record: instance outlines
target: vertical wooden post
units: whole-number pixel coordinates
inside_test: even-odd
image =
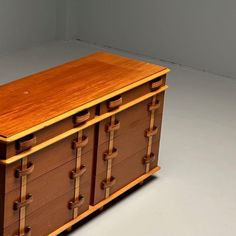
[[[109,155],[111,155],[113,151],[114,143],[114,135],[115,131],[113,130],[111,130],[109,134],[108,152]],[[109,183],[111,179],[112,175],[112,159],[109,159],[107,162],[107,170],[106,179],[107,183]],[[111,116],[110,120],[110,124],[111,126],[115,124],[115,115],[114,115],[112,116]],[[109,197],[110,193],[110,188],[106,188],[105,191],[105,198]]]
[[[147,157],[151,157],[150,156],[152,152],[152,147],[153,137],[152,135],[148,137],[147,155]],[[150,123],[149,130],[153,130],[154,126],[155,118],[155,110],[151,110],[150,113],[151,113],[150,116]],[[147,162],[145,167],[145,171],[147,174],[150,170],[150,162]],[[155,94],[152,98],[152,103],[150,104],[155,105],[156,103],[157,98]]]
[[[25,229],[26,227],[25,223],[26,211],[26,207],[24,206],[25,207],[21,207],[19,211],[19,236],[24,236],[25,234]],[[20,197],[20,201],[22,202],[26,201],[27,189],[27,175],[25,175],[21,177]],[[23,171],[27,169],[28,159],[28,157],[24,157],[21,161],[21,170]]]
[[[75,187],[74,199],[75,203],[78,199],[79,201],[80,191],[80,177],[76,177],[78,178],[75,178],[75,183],[74,187]],[[82,147],[80,147],[76,149],[76,162],[75,169],[78,170],[81,168],[81,161],[82,151]],[[76,218],[78,215],[78,209],[79,211],[78,207],[77,207],[73,209],[73,218]],[[83,136],[83,132],[82,130],[77,133],[77,140],[81,140]]]

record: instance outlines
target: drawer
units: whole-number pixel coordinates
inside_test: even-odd
[[[150,113],[147,108],[150,103],[151,99],[149,99],[137,105],[123,111],[117,114],[115,118],[119,123],[119,129],[116,130],[113,138],[111,138],[114,151],[114,153],[117,153],[116,157],[112,160],[112,164],[116,164],[122,161],[135,153],[140,149],[147,148],[149,140],[146,132],[150,126]],[[110,143],[109,141],[109,132],[107,132],[107,126],[110,122],[110,118],[99,124],[99,136],[97,149],[96,160],[96,175],[106,170],[107,168],[107,160],[104,159],[107,152],[108,152]],[[162,117],[163,103],[162,102],[159,109],[155,111],[154,122],[154,126],[153,130],[157,132],[152,137],[152,143],[159,142],[160,138]],[[158,100],[163,101],[164,93],[158,95]]]
[[[147,149],[142,149],[126,159],[113,166],[111,171],[112,173],[112,179],[114,180],[111,186],[110,190],[110,194],[114,193],[126,185],[142,175],[145,174],[145,169],[144,160],[145,154],[146,156]],[[91,205],[95,205],[105,199],[105,191],[104,186],[103,184],[106,179],[106,171],[103,172],[93,177],[94,179],[94,192]],[[151,163],[150,170],[156,167],[158,162],[158,160],[159,142],[153,144],[153,152],[155,157],[152,161]]]
[[[165,75],[162,76],[157,78],[149,82],[130,90],[112,98],[107,101],[102,103],[100,106],[100,110],[99,114],[103,114],[113,110],[119,107],[120,106],[125,104],[146,94],[159,89],[161,87],[165,85],[166,77]]]
[[[54,124],[44,128],[34,133],[14,142],[7,144],[6,146],[3,144],[0,145],[0,153],[4,153],[6,154],[2,154],[1,159],[6,159],[15,155],[21,153],[26,149],[30,149],[30,147],[32,147],[44,142],[73,128],[80,125],[80,124],[84,124],[85,122],[94,118],[95,117],[95,113],[96,107],[92,107],[90,108],[80,112],[77,114]],[[88,132],[90,131],[92,130],[88,130]]]
[[[123,134],[127,133],[129,129],[137,129],[137,128],[142,122],[142,120],[146,120],[150,119],[150,113],[148,109],[148,105],[152,102],[152,98],[150,98],[146,100],[137,104],[136,105],[124,110],[121,112],[116,114],[115,117],[116,121],[119,122],[119,127],[115,132],[115,137]],[[99,145],[107,141],[108,141],[109,137],[108,127],[110,123],[111,118],[107,118],[99,123],[98,145]],[[158,107],[160,108],[155,111],[155,115],[158,119],[162,114],[163,109],[163,105],[164,93],[162,93],[157,95],[157,100],[160,106]]]
[[[42,175],[64,164],[65,163],[70,161],[76,157],[76,151],[72,148],[72,144],[75,139],[76,141],[77,135],[75,134],[70,136],[39,151],[29,156],[29,163],[33,163],[34,169],[30,175],[28,175],[27,181],[30,182]],[[21,161],[18,161],[4,167],[6,168],[5,174],[6,172],[5,189],[6,193],[20,187],[20,178],[16,178],[16,173],[17,169],[21,166]],[[94,125],[82,131],[84,136],[88,137],[88,141],[87,145],[82,148],[82,156],[93,149],[94,141]]]
[[[73,211],[68,208],[68,204],[73,198],[74,191],[71,190],[58,198],[48,203],[36,211],[26,217],[26,226],[30,227],[30,231],[31,235],[36,236],[44,236],[49,234],[68,222],[73,219]],[[81,195],[85,196],[83,204],[79,209],[79,215],[89,209],[90,187],[86,183],[81,186]],[[4,235],[11,236],[18,235],[18,229],[20,223],[16,222],[4,229]]]
[[[75,183],[74,179],[71,178],[72,171],[75,169],[75,158],[65,164],[56,168],[49,172],[39,177],[32,181],[28,182],[26,188],[27,194],[32,194],[33,201],[27,206],[26,213],[28,215],[32,213],[46,204],[59,197],[71,190],[74,189]],[[19,210],[14,210],[14,202],[20,200],[20,190],[19,188],[10,192],[5,195],[5,203],[4,218],[5,220],[4,225],[5,227],[10,224],[14,222],[19,220]],[[83,155],[82,156],[82,165],[86,170],[80,179],[81,185],[85,184],[91,187],[92,166],[93,152],[94,151],[90,151]]]
[[[112,160],[112,164],[115,165],[118,163],[123,161],[123,160],[137,152],[137,150],[139,150],[148,146],[148,140],[146,136],[145,138],[145,130],[147,129],[149,122],[149,120],[145,119],[147,120],[141,120],[140,124],[137,121],[137,128],[132,129],[132,128],[127,131],[127,133],[123,133],[125,134],[114,138],[113,143],[114,147],[117,151],[117,157],[116,157]],[[107,168],[107,161],[104,160],[104,156],[108,151],[109,146],[109,142],[106,142],[98,146],[97,152],[96,165],[96,174],[98,174],[106,170]],[[154,142],[160,141],[159,140],[160,135],[156,135],[152,137]]]

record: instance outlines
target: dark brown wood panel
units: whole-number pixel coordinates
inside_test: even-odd
[[[151,64],[103,52],[100,52],[93,55],[53,68],[1,86],[0,89],[0,112],[0,135],[4,137],[9,137],[31,128],[81,106],[126,87],[149,76],[153,75],[162,71],[168,72],[166,68],[161,66]]]
[[[36,145],[37,145],[46,141],[71,129],[75,126],[73,122],[73,117],[70,117],[62,121],[56,123],[50,126],[38,131],[33,134],[36,138]],[[6,148],[5,155],[0,156],[1,159],[6,159],[11,157],[19,153],[16,148],[17,141],[7,144],[3,144],[3,148]],[[84,130],[84,135],[88,136],[93,138],[94,130],[93,126],[90,126]],[[90,150],[93,148],[93,143],[90,141],[88,145],[85,147],[85,151]],[[89,109],[90,114],[92,119],[95,115],[95,109],[94,107],[91,109]]]
[[[116,179],[116,183],[115,184],[111,189],[111,194],[117,191],[132,181],[139,177],[145,173],[145,166],[143,162],[143,159],[146,154],[146,148],[137,152],[133,155],[127,158],[123,161],[113,166],[112,167],[112,176]],[[105,195],[105,191],[102,187],[102,183],[106,178],[106,170],[98,175],[93,177],[95,178],[94,195],[91,204],[94,205],[104,199]],[[157,166],[158,161],[158,157],[159,143],[154,143],[153,146],[153,153],[155,154],[155,158],[151,165],[151,169],[152,169]]]
[[[4,193],[3,195],[5,188],[5,170],[6,166],[2,165],[0,165],[0,235],[3,235],[2,229],[4,225],[4,203],[5,205],[4,198]]]
[[[114,142],[114,146],[118,151],[118,155],[117,157],[113,159],[113,165],[115,165],[118,163],[123,161],[130,156],[137,152],[137,150],[143,149],[143,148],[147,147],[148,143],[148,139],[144,136],[144,132],[146,128],[147,129],[149,122],[148,118],[144,120],[140,120],[142,121],[139,123],[137,121],[137,129],[130,129],[126,134],[116,137],[113,142]],[[108,142],[106,142],[98,146],[97,155],[97,159],[96,163],[97,167],[96,172],[97,175],[102,172],[104,172],[107,168],[107,163],[104,159],[104,153],[107,152],[108,148]],[[158,138],[156,135],[153,139],[155,143],[156,142]]]
[[[163,82],[161,86],[164,86],[165,84],[166,79],[166,75],[162,76],[160,76],[160,77],[146,83],[140,86],[134,88],[128,91],[121,94],[120,95],[122,99],[122,105],[127,104],[127,103],[144,95],[151,92],[152,90],[151,85],[152,81],[156,81],[158,79],[162,80]],[[103,113],[109,112],[108,103],[108,101],[104,101],[100,106],[100,114],[105,114]],[[137,104],[136,107],[138,106]]]
[[[73,200],[74,191],[72,190],[60,197],[45,205],[41,208],[26,217],[26,226],[31,226],[31,235],[36,236],[43,236],[47,235],[66,223],[73,219],[72,210],[68,210],[68,205],[69,201]],[[83,213],[84,211],[88,210],[89,206],[90,189],[88,185],[86,184],[81,186],[81,193],[85,198],[84,203],[79,210],[79,214]],[[18,231],[18,222],[16,222],[4,229],[4,235],[9,236],[17,235]]]
[[[152,99],[150,98],[131,107],[121,112],[116,114],[116,118],[120,123],[120,129],[118,129],[115,133],[115,137],[122,135],[126,135],[129,131],[131,129],[132,131],[137,129],[140,125],[144,125],[145,120],[151,119],[150,118],[150,113],[148,110],[148,104],[151,103]],[[103,143],[108,141],[109,137],[109,133],[105,131],[107,126],[110,122],[110,118],[109,118],[102,121],[98,124],[99,128],[98,137],[98,145],[103,144]],[[161,105],[159,110],[154,113],[158,116],[162,115],[161,114],[163,109],[163,101],[164,95],[163,97],[163,93],[157,95],[157,99],[159,100]],[[149,124],[148,126],[145,128],[148,128]]]
[[[76,138],[76,134],[66,138],[39,151],[29,156],[29,162],[33,163],[34,169],[32,173],[28,177],[28,182],[30,182],[60,166],[76,158],[76,151],[72,149],[72,143]],[[6,193],[20,187],[20,178],[15,177],[16,170],[21,166],[21,160],[6,166],[6,173],[5,171],[6,178],[5,193]],[[88,143],[82,150],[82,156],[87,156],[91,155],[94,143],[94,130],[93,126],[86,129],[82,132],[88,137]]]
[[[47,203],[53,200],[74,188],[74,180],[70,178],[71,171],[75,169],[75,158],[65,164],[56,168],[51,171],[44,174],[34,180],[27,183],[27,193],[33,195],[33,202],[28,206],[26,211],[26,215],[28,215],[42,207]],[[19,218],[19,211],[13,210],[13,203],[19,200],[20,194],[19,189],[15,189],[5,195],[5,203],[4,218],[5,220],[4,225],[5,227],[20,219]],[[91,186],[92,164],[93,152],[91,151],[83,155],[82,156],[82,163],[86,168],[86,172],[81,178],[81,184],[85,183],[89,186]]]
[[[114,147],[118,150],[118,156],[112,160],[114,165],[115,165],[130,156],[131,156],[139,150],[147,147],[148,143],[148,139],[145,135],[145,130],[149,129],[150,123],[150,112],[148,112],[148,104],[152,101],[149,99],[135,106],[125,110],[118,114],[116,119],[120,121],[120,129],[116,132],[115,137],[113,143]],[[106,170],[107,166],[107,162],[104,159],[104,154],[108,149],[108,142],[109,136],[106,131],[106,126],[109,122],[109,119],[107,119],[99,124],[99,143],[103,143],[98,145],[97,149],[96,168],[96,175]],[[158,134],[153,137],[153,142],[159,142],[160,138],[162,117],[163,107],[163,103],[164,93],[157,95],[157,97],[160,102],[160,107],[155,113],[155,118],[154,123],[158,130]],[[106,143],[102,142],[106,139]]]

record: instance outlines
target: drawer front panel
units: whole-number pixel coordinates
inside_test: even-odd
[[[120,122],[120,126],[118,130],[116,130],[113,140],[113,147],[117,150],[118,154],[116,158],[114,158],[112,162],[114,165],[122,161],[128,157],[131,156],[139,150],[147,147],[148,143],[148,139],[146,135],[146,130],[148,130],[150,125],[150,113],[148,110],[148,105],[152,101],[149,99],[139,104],[121,112],[116,115],[115,119]],[[108,129],[106,128],[110,121],[110,118],[109,118],[99,124],[99,137],[97,150],[96,167],[96,175],[106,170],[107,166],[107,163],[104,159],[104,155],[107,151],[109,147],[109,133],[105,131]],[[159,109],[155,111],[155,115],[154,124],[157,130],[157,134],[153,135],[152,142],[159,142],[161,130],[162,113],[163,109],[163,103],[164,93],[157,95],[157,99],[160,101],[160,105]],[[104,139],[106,142],[104,143]]]
[[[150,92],[156,90],[165,85],[166,78],[165,74],[164,76],[157,78],[149,82],[130,90],[126,92],[121,94],[121,95],[111,99],[108,101],[102,103],[100,107],[100,114],[103,114],[110,111],[112,109],[110,108],[109,107],[110,101],[115,103],[111,104],[111,105],[115,105],[112,108],[117,105],[118,107],[125,104]],[[152,88],[152,85],[158,83],[154,83],[157,81],[160,81],[160,83],[158,87],[154,88]]]
[[[142,149],[144,150],[139,151],[133,155],[127,158],[123,161],[113,166],[112,167],[112,176],[115,180],[115,182],[113,186],[112,186],[110,190],[110,194],[114,193],[132,181],[144,174],[145,172],[144,158],[146,154],[146,149]],[[105,191],[103,187],[103,182],[106,178],[106,171],[105,171],[94,177],[94,194],[92,202],[93,205],[95,205],[99,202],[105,199]],[[153,152],[155,156],[151,164],[151,169],[152,169],[157,166],[158,160],[159,143],[154,143],[153,146]]]
[[[149,120],[141,120],[141,123],[137,122],[137,128],[134,130],[131,129],[126,133],[117,137],[113,139],[114,146],[117,150],[118,154],[113,160],[112,165],[115,165],[123,161],[128,157],[131,156],[139,150],[144,148],[147,147],[148,143],[148,139],[145,137],[144,132],[145,134],[145,129],[147,129],[149,122]],[[96,175],[107,170],[107,163],[104,159],[104,155],[107,151],[109,147],[109,143],[107,142],[98,146],[97,154],[96,171]],[[158,141],[158,137],[157,135],[153,137],[153,142],[157,142]]]
[[[74,159],[61,166],[60,166],[28,183],[26,187],[27,194],[32,194],[34,200],[26,208],[26,215],[28,215],[40,208],[47,203],[69,191],[74,189],[74,179],[71,178],[72,171],[75,170],[75,159]],[[19,210],[14,210],[13,207],[15,201],[19,201],[20,195],[20,189],[15,189],[5,195],[5,224],[4,222],[5,227],[19,219]],[[80,178],[80,184],[88,183],[86,184],[91,187],[92,166],[93,153],[94,152],[90,151],[83,155],[82,156],[82,166],[86,167],[86,171]]]
[[[34,135],[36,139],[36,145],[37,145],[44,142],[73,128],[77,126],[76,121],[76,117],[84,117],[87,121],[93,119],[95,116],[95,112],[96,108],[95,107],[91,107],[85,111],[89,113],[88,115],[90,116],[83,115],[85,114],[80,115],[80,113],[71,117],[65,119],[61,121],[42,129],[34,133]],[[18,141],[17,141],[7,145],[6,154],[6,159],[20,153],[22,152],[17,149],[18,144]],[[84,113],[83,110],[82,113]],[[4,148],[4,147],[5,146],[1,147]],[[88,132],[90,131],[89,129]]]
[[[29,156],[29,161],[34,165],[34,169],[32,173],[28,177],[28,182],[30,182],[52,170],[76,158],[76,151],[72,147],[73,140],[77,139],[76,138],[76,134],[66,138],[39,151]],[[18,161],[6,166],[6,182],[5,189],[6,193],[20,187],[20,178],[16,178],[16,171],[21,165],[21,161]],[[94,141],[94,126],[88,128],[83,131],[85,136],[88,137],[88,142],[86,146],[82,150],[82,156],[93,149]]]
[[[31,214],[26,217],[26,226],[31,228],[30,234],[34,236],[43,236],[47,235],[68,222],[73,219],[73,214],[72,210],[68,209],[68,204],[73,198],[74,191],[72,190],[62,196],[50,202]],[[89,205],[90,189],[89,185],[86,183],[81,186],[81,194],[85,197],[83,205],[79,209],[79,215],[89,209]],[[16,222],[4,229],[4,235],[11,236],[18,235],[18,229],[20,223]]]
[[[116,114],[116,119],[120,124],[120,128],[115,131],[115,137],[127,133],[129,129],[135,128],[140,124],[142,120],[149,119],[150,121],[150,113],[148,109],[148,104],[152,103],[152,99],[150,98],[131,107],[121,112]],[[99,130],[98,145],[99,145],[109,140],[109,134],[107,131],[107,127],[110,123],[110,119],[109,118],[104,120],[99,123]],[[165,92],[156,95],[157,99],[160,105],[159,109],[155,111],[155,119],[159,119],[162,114],[163,109],[164,93]]]
[[[140,124],[142,120],[147,119],[148,119],[149,115],[147,108],[147,103],[151,102],[150,98],[149,100],[140,103],[121,112],[116,114],[116,119],[120,124],[120,128],[116,130],[115,135],[115,137],[130,132],[127,130],[132,129],[136,129],[139,124]],[[107,132],[107,127],[109,126],[110,122],[110,118],[107,118],[99,123],[99,130],[98,143],[99,145],[109,140],[109,132]],[[123,118],[124,119],[126,120],[124,122]],[[132,116],[129,115],[132,114]],[[122,123],[120,122],[123,121]]]

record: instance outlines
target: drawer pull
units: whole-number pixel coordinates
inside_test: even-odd
[[[27,226],[26,228],[25,226],[24,233],[25,234],[16,234],[13,236],[29,236],[30,235],[32,230],[31,227]]]
[[[90,114],[89,110],[85,109],[87,110],[84,110],[78,113],[74,116],[74,124],[77,126],[81,125],[85,123],[89,120],[90,116]]]
[[[156,90],[162,86],[163,84],[163,79],[159,78],[161,79],[156,80],[151,82],[151,90]]]
[[[116,181],[117,180],[113,177],[111,177],[110,180],[106,180],[102,181],[101,187],[103,188],[101,189],[105,189],[110,188],[115,185]]]
[[[15,201],[14,204],[13,208],[15,211],[21,209],[22,207],[26,207],[27,206],[31,203],[33,202],[33,198],[32,194],[28,194],[26,200],[22,202],[18,201]]]
[[[86,136],[82,136],[82,138],[81,139],[77,139],[72,142],[72,148],[74,149],[81,148],[85,147],[88,143],[88,137]]]
[[[36,145],[36,137],[32,134],[30,135],[23,137],[25,138],[19,139],[16,143],[16,147],[17,151],[22,152],[27,150],[31,148]]]
[[[158,129],[155,125],[155,127],[152,128],[154,129],[147,129],[145,132],[145,137],[150,137],[156,135],[158,133]]]
[[[119,130],[120,128],[120,121],[117,120],[116,119],[114,124],[107,124],[105,130],[107,131],[105,132],[110,132]]]
[[[109,111],[111,111],[115,109],[118,109],[122,104],[122,98],[119,94],[118,96],[116,96],[109,100],[107,106]]]
[[[34,168],[34,164],[30,162],[29,161],[27,169],[24,170],[16,169],[15,173],[15,177],[17,178],[21,178],[20,177],[29,175],[33,172]]]
[[[83,204],[85,200],[84,196],[80,195],[78,200],[74,201],[70,201],[68,205],[68,207],[70,210],[81,207]]]
[[[118,150],[117,149],[113,147],[113,149],[111,153],[110,154],[107,150],[104,154],[104,161],[106,161],[116,158],[118,154]]]
[[[83,164],[79,169],[71,171],[70,179],[71,177],[71,179],[75,179],[82,176],[87,170],[85,166]]]
[[[148,106],[148,111],[151,111],[149,112],[154,111],[160,108],[160,102],[158,99],[155,104],[150,103]]]
[[[144,164],[148,164],[154,161],[155,157],[154,153],[152,153],[149,155],[144,157]]]

